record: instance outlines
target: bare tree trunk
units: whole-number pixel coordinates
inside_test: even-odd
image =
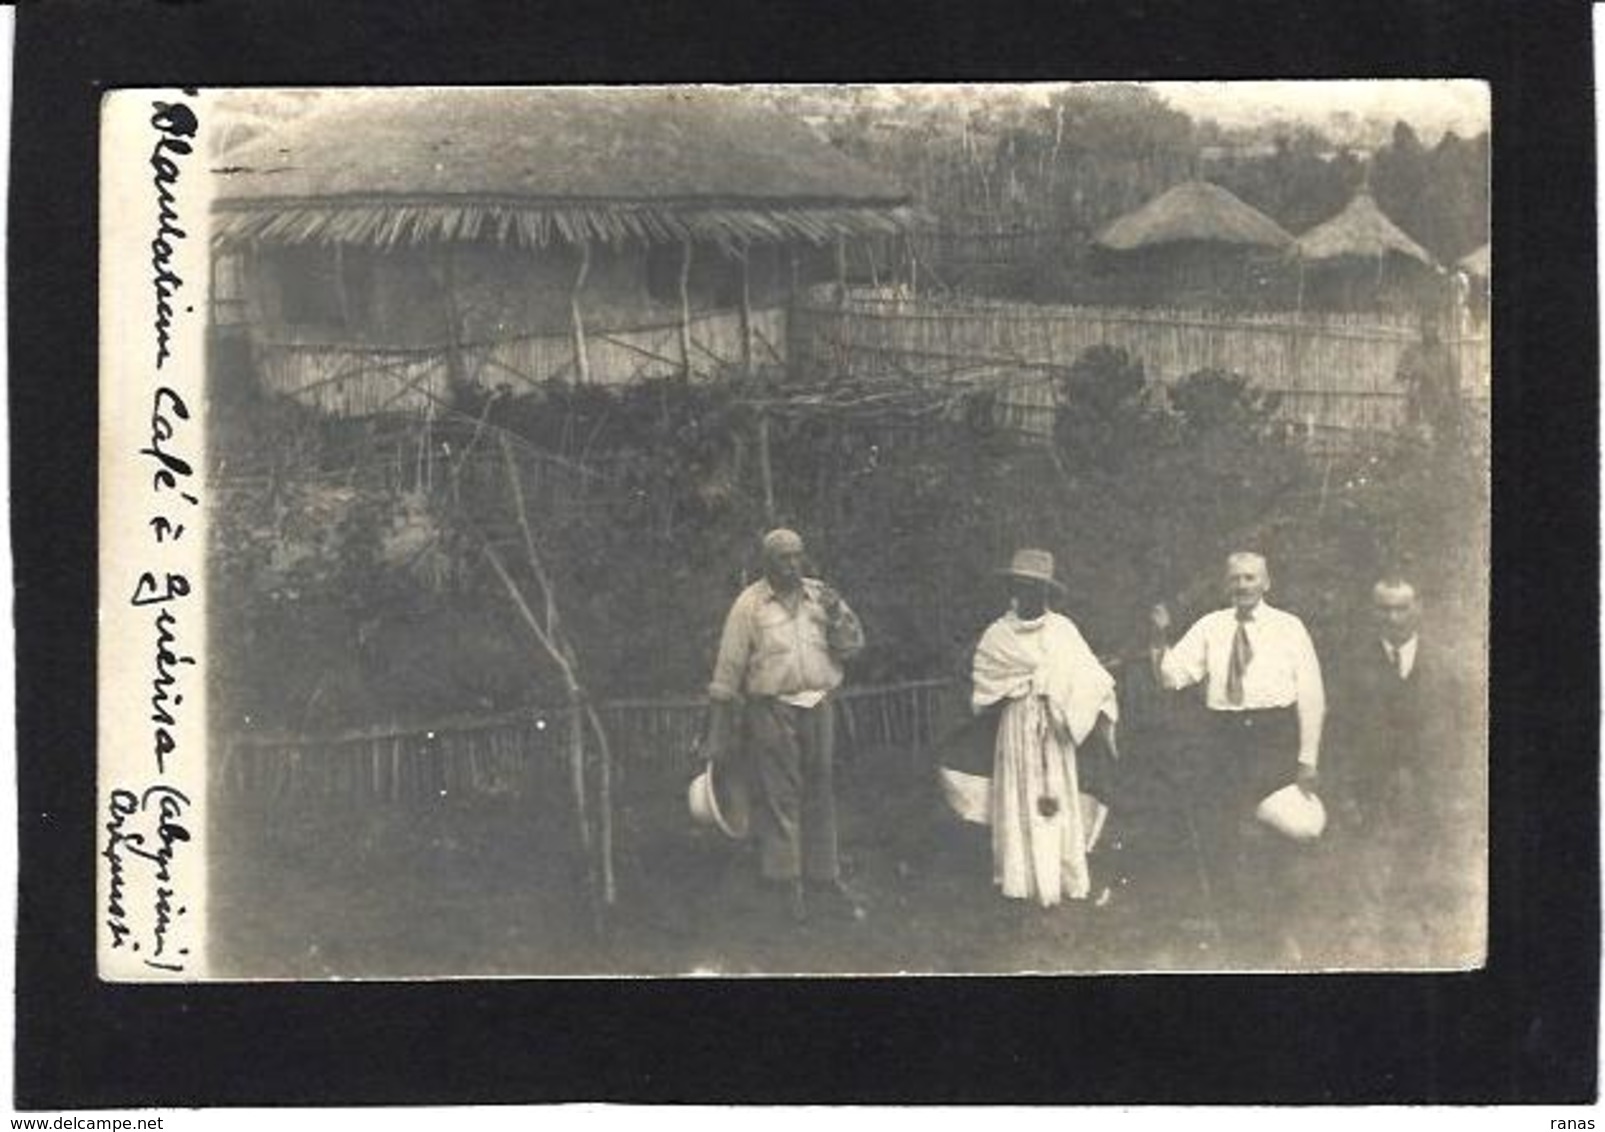
[[[604,929],[606,909],[616,901],[612,809],[611,748],[598,713],[590,703],[580,682],[578,659],[562,623],[551,578],[536,544],[516,460],[507,436],[500,437],[504,464],[531,572],[540,591],[544,618],[538,617],[492,546],[487,541],[484,552],[524,621],[563,677],[570,714],[569,749],[571,787],[597,930]],[[585,759],[587,726],[593,734],[598,752],[596,822],[593,832]]]
[[[608,907],[614,906],[617,897],[614,858],[612,781],[611,768],[612,760],[611,747],[599,715],[591,705],[587,704],[585,710],[599,751],[598,784],[599,797],[598,816],[599,856],[601,871],[602,903]]]
[[[693,247],[689,237],[682,242],[682,256],[678,281],[678,291],[680,303],[680,318],[679,333],[682,375],[687,379],[691,378],[692,362],[691,313],[689,291],[689,280],[692,262]]]
[[[571,715],[569,759],[577,822],[582,848],[589,864],[591,840],[583,760],[583,725],[582,710],[583,694],[567,658],[535,616],[527,600],[494,548],[487,541],[483,549],[493,570],[501,581],[516,609],[540,645],[557,666],[563,677]]]

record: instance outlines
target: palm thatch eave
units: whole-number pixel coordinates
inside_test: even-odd
[[[729,246],[799,241],[818,245],[838,239],[898,235],[929,221],[918,209],[899,203],[846,205],[821,201],[604,201],[524,202],[488,199],[448,200],[328,200],[219,202],[214,222],[214,241],[223,246],[259,244],[346,244],[386,248],[488,240],[510,246],[539,248],[558,243],[607,245],[708,240]]]
[[[708,238],[728,242],[853,238],[902,232],[920,220],[906,191],[879,172],[825,143],[800,123],[749,96],[721,88],[446,88],[343,92],[254,145],[230,153],[228,168],[217,169],[219,240],[389,244],[485,239],[538,246],[557,241],[614,243]]]

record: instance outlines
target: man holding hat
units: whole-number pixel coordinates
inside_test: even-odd
[[[762,876],[782,887],[792,917],[801,921],[808,914],[807,891],[862,914],[860,901],[840,879],[833,784],[834,706],[830,696],[843,680],[843,664],[863,650],[864,638],[859,619],[834,590],[820,579],[805,577],[804,541],[792,530],[775,529],[762,538],[763,577],[741,591],[726,618],[709,692],[715,716],[728,718],[738,704],[744,718],[755,789],[752,826],[759,843]]]
[[[1263,555],[1239,550],[1227,558],[1225,586],[1232,607],[1203,615],[1173,647],[1169,646],[1170,615],[1163,603],[1153,608],[1150,621],[1155,675],[1164,687],[1175,690],[1203,683],[1209,727],[1204,785],[1208,795],[1201,810],[1205,848],[1234,914],[1230,928],[1252,932],[1261,925],[1240,922],[1253,904],[1260,903],[1259,918],[1278,915],[1274,905],[1293,896],[1286,873],[1293,852],[1291,845],[1269,848],[1252,816],[1261,800],[1294,782],[1308,795],[1315,791],[1326,696],[1320,668],[1309,634],[1299,618],[1264,601],[1271,581]],[[1281,943],[1287,958],[1296,958],[1297,945],[1285,931]]]

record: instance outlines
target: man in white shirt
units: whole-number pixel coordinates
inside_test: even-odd
[[[1269,842],[1253,821],[1253,810],[1263,798],[1294,781],[1309,794],[1316,787],[1326,700],[1320,667],[1311,639],[1300,619],[1265,602],[1271,579],[1265,559],[1259,554],[1238,551],[1227,558],[1226,588],[1232,607],[1203,615],[1173,647],[1169,645],[1170,615],[1164,604],[1155,606],[1151,614],[1152,657],[1156,679],[1168,690],[1203,684],[1210,728],[1206,752],[1205,797],[1199,809],[1204,846],[1232,934],[1269,926],[1251,922],[1272,915],[1293,896],[1285,870],[1291,848]],[[1284,954],[1297,951],[1285,928],[1281,933]]]

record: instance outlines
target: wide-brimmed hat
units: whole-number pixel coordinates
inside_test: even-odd
[[[1318,839],[1324,830],[1327,818],[1324,805],[1315,794],[1306,794],[1297,784],[1289,784],[1263,799],[1256,808],[1255,817],[1276,831],[1296,841],[1306,842]]]
[[[688,804],[693,820],[700,825],[716,827],[726,836],[734,840],[741,840],[747,838],[750,827],[750,804],[739,774],[730,774],[710,761],[688,787]]]
[[[1066,587],[1055,578],[1055,563],[1053,554],[1047,550],[1035,548],[1023,548],[1016,551],[1009,566],[998,571],[1001,575],[1042,582],[1047,584],[1062,592]]]

